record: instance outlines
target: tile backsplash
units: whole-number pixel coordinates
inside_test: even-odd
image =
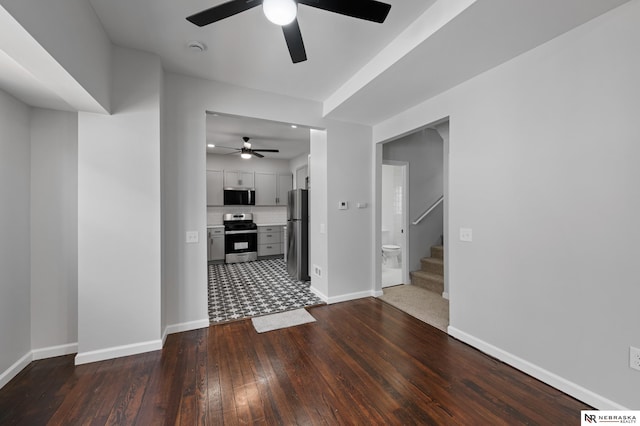
[[[207,225],[218,225],[222,224],[222,218],[224,213],[253,213],[254,217],[254,222],[259,225],[262,224],[286,224],[286,206],[221,206],[219,207],[207,207]]]

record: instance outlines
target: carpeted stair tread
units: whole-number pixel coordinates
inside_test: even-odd
[[[426,257],[421,259],[421,269],[426,272],[429,272],[440,275],[444,275],[444,264],[443,259],[430,257]]]
[[[410,273],[411,279],[411,284],[415,285],[440,294],[444,291],[444,279],[443,275],[437,274],[430,272],[420,270],[418,271],[414,271]]]
[[[443,259],[444,255],[444,249],[442,245],[431,246],[431,256],[432,258],[436,258]]]

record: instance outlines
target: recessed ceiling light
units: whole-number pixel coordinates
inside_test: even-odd
[[[216,147],[215,146],[215,144],[207,144],[207,147],[212,148]]]
[[[299,126],[296,125],[291,125],[291,128],[295,129]]]
[[[188,49],[192,51],[197,53],[204,52],[207,48],[205,44],[201,42],[197,41],[190,41],[187,45]]]

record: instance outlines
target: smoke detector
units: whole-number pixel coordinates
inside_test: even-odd
[[[206,46],[204,43],[197,41],[190,41],[187,45],[188,49],[192,51],[198,53],[204,52],[206,50]]]

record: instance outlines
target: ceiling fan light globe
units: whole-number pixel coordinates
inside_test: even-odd
[[[242,153],[241,154],[241,158],[244,159],[249,159],[253,156],[249,153],[244,152]]]
[[[263,11],[266,17],[274,24],[282,26],[290,24],[296,18],[297,10],[297,5],[294,0],[263,0]]]

